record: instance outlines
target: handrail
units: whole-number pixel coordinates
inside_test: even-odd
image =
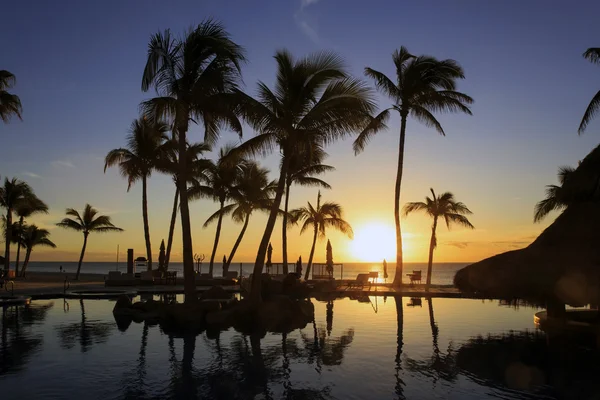
[[[65,276],[64,287],[64,293],[66,293],[66,292],[70,287],[70,282],[68,276]]]

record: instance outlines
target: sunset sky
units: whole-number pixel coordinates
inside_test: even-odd
[[[577,127],[588,103],[600,86],[600,68],[581,58],[587,47],[600,46],[597,19],[600,3],[578,1],[578,6],[544,1],[399,1],[309,0],[235,1],[70,1],[48,2],[23,0],[2,5],[0,68],[16,74],[17,86],[11,91],[22,98],[23,120],[0,125],[0,176],[24,178],[51,208],[50,214],[30,220],[50,230],[58,250],[34,250],[32,260],[76,261],[81,247],[82,235],[54,227],[68,207],[82,209],[87,202],[109,215],[126,233],[90,236],[86,260],[113,261],[118,244],[124,256],[126,248],[135,248],[137,256],[145,254],[141,213],[141,184],[129,190],[116,169],[103,173],[103,158],[109,150],[124,145],[128,126],[138,115],[138,104],[154,94],[141,92],[140,87],[149,36],[168,27],[177,34],[210,16],[223,22],[234,40],[246,48],[249,63],[243,67],[244,90],[254,95],[258,79],[272,86],[275,74],[274,51],[285,47],[298,57],[322,49],[336,50],[344,57],[351,72],[360,78],[366,65],[394,77],[391,53],[403,44],[413,53],[459,60],[467,75],[458,88],[474,98],[473,115],[439,115],[448,136],[444,137],[413,120],[408,121],[402,202],[423,200],[432,186],[437,192],[451,191],[475,213],[471,218],[476,230],[440,228],[436,261],[473,261],[528,244],[557,216],[553,214],[542,224],[533,224],[533,207],[544,195],[544,185],[555,183],[559,165],[576,165],[600,140],[600,121],[593,122],[583,136],[577,137]],[[397,162],[399,119],[394,115],[387,132],[379,133],[360,156],[352,154],[352,138],[332,145],[326,162],[337,169],[323,178],[334,187],[323,192],[323,200],[340,202],[357,236],[355,243],[335,232],[329,233],[336,261],[371,261],[394,258],[393,191]],[[149,182],[150,230],[155,255],[161,240],[167,236],[174,189],[171,178],[156,173]],[[403,221],[406,261],[426,261],[431,222],[423,216],[413,215]],[[218,208],[216,203],[207,200],[191,203],[194,253],[211,254],[215,226],[203,229],[203,221]],[[266,223],[266,215],[254,215],[235,261],[253,261]],[[290,259],[309,256],[311,237],[295,228],[289,232]],[[216,260],[229,251],[242,226],[226,220]],[[316,202],[317,189],[292,187],[291,208]],[[273,231],[274,261],[280,261],[281,225]],[[179,224],[174,244],[173,261],[182,260]],[[234,133],[224,131],[219,146],[239,141]],[[260,161],[275,173],[279,160],[273,156]],[[202,129],[196,125],[190,129],[189,140],[200,141]],[[325,261],[325,242],[318,243],[316,261]],[[389,100],[380,97],[380,107],[389,106]],[[255,134],[246,127],[245,139]]]

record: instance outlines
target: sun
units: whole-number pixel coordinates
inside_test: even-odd
[[[368,223],[355,230],[354,240],[350,243],[350,251],[354,258],[363,262],[380,262],[384,259],[391,260],[395,260],[396,253],[395,232],[394,228],[382,223]]]

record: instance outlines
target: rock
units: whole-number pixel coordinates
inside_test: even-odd
[[[120,295],[117,299],[117,300],[113,309],[113,313],[117,312],[117,313],[121,310],[126,309],[130,309],[132,305],[132,303],[130,297],[126,295]]]
[[[211,288],[201,294],[200,299],[201,300],[216,300],[214,299],[226,300],[231,299],[232,295],[220,286],[212,286]]]
[[[131,308],[135,310],[138,310],[145,313],[159,313],[165,306],[165,304],[151,299],[143,302],[137,302],[133,304],[132,304]]]

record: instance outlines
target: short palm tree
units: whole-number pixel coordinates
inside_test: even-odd
[[[572,176],[575,171],[574,167],[564,166],[559,168],[558,177],[560,185],[546,185],[546,198],[537,203],[535,207],[534,218],[534,222],[539,222],[545,218],[549,213],[556,210],[559,211],[565,209],[570,203],[572,199],[567,190],[563,186],[568,179]]]
[[[384,74],[371,68],[365,68],[365,75],[373,79],[377,88],[384,94],[391,98],[393,102],[392,106],[384,110],[371,120],[355,141],[353,146],[356,154],[363,151],[371,137],[379,131],[386,128],[386,122],[389,118],[391,110],[400,113],[401,121],[397,173],[395,187],[395,202],[394,211],[396,230],[397,253],[396,262],[396,273],[393,285],[401,285],[403,264],[401,227],[400,222],[400,197],[404,158],[404,153],[407,119],[409,114],[426,125],[437,130],[442,135],[446,134],[433,112],[461,112],[472,115],[468,105],[473,103],[473,98],[456,90],[456,81],[465,77],[460,65],[455,60],[438,60],[430,56],[413,56],[404,46],[393,53],[392,57],[396,70],[397,79],[396,83]]]
[[[340,57],[330,51],[313,54],[301,59],[296,59],[286,50],[276,52],[277,71],[274,91],[260,81],[258,85],[258,101],[238,91],[240,108],[244,118],[259,134],[238,147],[239,151],[252,154],[269,153],[275,149],[279,150],[281,157],[278,185],[265,230],[259,246],[254,267],[250,297],[253,305],[257,305],[261,300],[261,276],[269,243],[279,210],[291,161],[292,155],[315,151],[343,136],[359,131],[366,124],[375,108],[371,90],[361,82],[349,76]]]
[[[22,268],[21,272],[21,276],[25,276],[27,267],[30,260],[31,254],[35,246],[36,247],[43,246],[53,248],[58,247],[49,239],[50,233],[48,230],[39,228],[35,225],[29,225],[23,227],[22,235],[21,236],[22,240],[22,244],[26,249],[25,259]]]
[[[65,218],[60,222],[56,226],[77,231],[83,233],[84,239],[77,270],[75,280],[79,280],[80,271],[86,248],[89,234],[95,232],[99,233],[114,232],[120,232],[124,230],[115,226],[114,226],[109,216],[98,215],[98,211],[87,203],[81,215],[77,210],[70,208],[66,209],[66,215],[74,218]]]
[[[594,96],[590,102],[585,112],[579,127],[578,132],[581,135],[585,130],[600,108],[600,90]],[[600,64],[600,48],[589,48],[583,53],[583,57],[595,64]]]
[[[204,128],[204,142],[210,145],[214,144],[222,127],[227,125],[241,135],[242,128],[228,93],[235,89],[240,79],[240,63],[245,60],[243,49],[231,40],[227,31],[218,23],[212,20],[206,20],[180,38],[172,37],[170,30],[158,33],[151,37],[148,47],[148,56],[142,79],[142,91],[147,91],[153,86],[157,92],[157,97],[146,101],[141,105],[145,115],[150,118],[167,119],[171,122],[179,144],[178,152],[179,156],[178,178],[182,232],[184,275],[184,288],[186,301],[193,301],[196,297],[191,229],[187,189],[189,169],[186,157],[181,156],[187,152],[187,137],[190,121],[202,121]]]
[[[167,138],[168,125],[163,122],[157,121],[151,121],[143,117],[133,121],[126,139],[128,147],[111,150],[105,157],[104,172],[109,167],[117,165],[123,177],[128,178],[128,192],[135,181],[142,180],[142,211],[148,270],[152,270],[152,255],[149,224],[148,219],[147,188],[147,180],[156,168],[164,150],[163,146]]]
[[[28,200],[17,205],[15,212],[19,219],[18,223],[19,227],[19,231],[23,232],[24,230],[25,219],[35,214],[40,213],[48,214],[48,206],[34,194],[32,193],[31,197]],[[20,240],[17,244],[17,249],[15,267],[15,272],[18,276],[19,272],[19,265],[21,244]]]
[[[12,239],[13,212],[20,207],[31,202],[33,198],[37,199],[31,187],[25,182],[14,178],[10,180],[6,177],[3,185],[0,189],[0,206],[6,210],[5,221],[5,268],[8,272],[10,268],[10,246]]]
[[[22,114],[22,107],[20,99],[17,95],[11,94],[6,90],[12,88],[16,82],[15,75],[5,70],[0,70],[0,118],[4,123],[8,123],[12,115],[16,115],[20,119],[22,119],[21,112]]]
[[[288,173],[286,179],[284,209],[282,215],[282,247],[283,269],[284,274],[288,274],[287,247],[287,235],[288,221],[287,222],[290,194],[290,189],[293,183],[303,186],[314,186],[328,189],[332,189],[328,183],[316,177],[317,176],[336,169],[331,166],[322,164],[322,160],[328,155],[323,151],[315,151],[307,154],[294,154],[291,159]]]
[[[303,221],[300,234],[311,228],[313,229],[313,239],[310,253],[305,274],[305,278],[307,281],[310,275],[316,242],[318,237],[325,238],[326,228],[333,228],[343,233],[348,235],[349,238],[353,238],[353,231],[349,223],[342,219],[343,210],[339,204],[331,202],[320,203],[321,195],[319,190],[316,208],[309,201],[307,206],[289,211],[292,218],[292,223]]]
[[[211,223],[216,220],[217,224],[214,242],[209,265],[209,274],[213,276],[214,261],[219,242],[222,225],[223,213],[225,202],[230,200],[235,185],[237,184],[240,177],[241,170],[240,166],[246,161],[242,159],[235,159],[231,155],[232,146],[226,146],[220,149],[218,160],[210,165],[204,172],[205,179],[205,183],[193,184],[189,190],[189,199],[196,199],[202,197],[209,198],[219,203],[219,210],[209,217],[202,227],[206,228]]]
[[[436,234],[438,219],[443,218],[449,230],[452,224],[457,224],[474,230],[474,227],[465,215],[469,215],[473,213],[462,203],[455,200],[454,195],[450,192],[446,192],[436,197],[434,190],[430,189],[432,197],[426,197],[424,202],[410,202],[405,205],[403,211],[405,216],[416,211],[421,211],[433,218],[432,230],[430,242],[427,277],[426,283],[428,288],[431,284],[433,256],[433,252],[437,246],[437,238]]]

